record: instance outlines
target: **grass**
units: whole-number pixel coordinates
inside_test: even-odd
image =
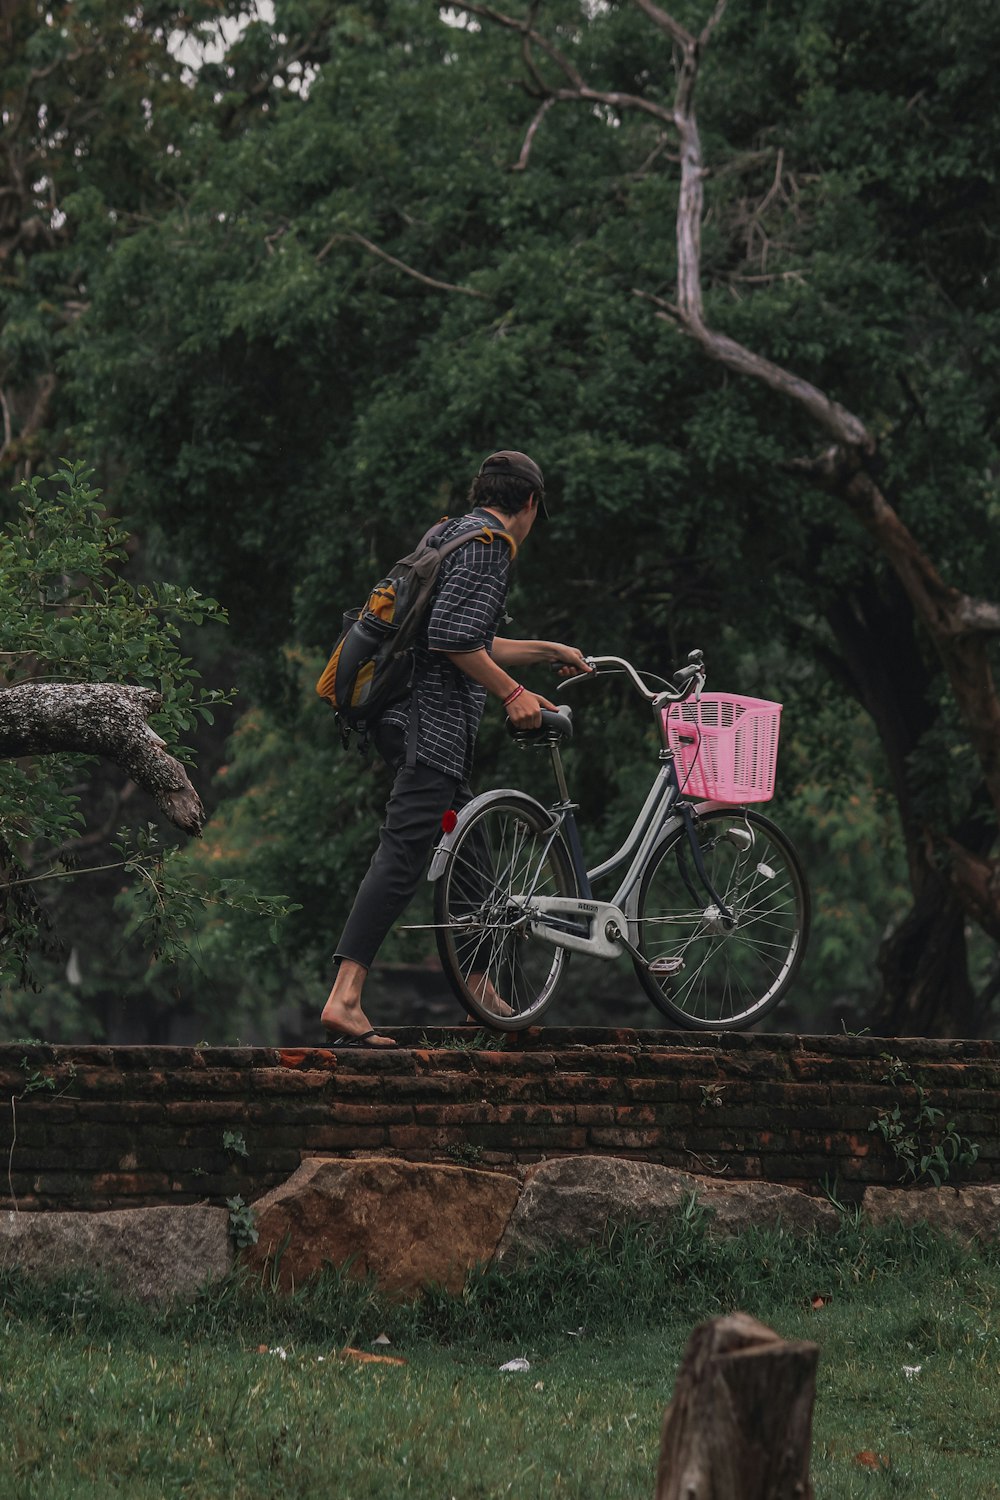
[[[129,1304],[85,1282],[34,1286],[13,1273],[0,1274],[0,1463],[4,1497],[80,1500],[123,1492],[132,1497],[347,1497],[351,1500],[446,1500],[650,1497],[662,1417],[685,1341],[695,1322],[738,1306],[790,1337],[813,1339],[821,1345],[812,1470],[817,1500],[852,1496],[1000,1497],[1000,1263],[923,1232],[864,1230],[847,1216],[838,1235],[804,1242],[765,1232],[715,1244],[694,1212],[666,1237],[621,1231],[588,1252],[553,1254],[526,1272],[471,1277],[461,1299],[436,1292],[411,1305],[386,1303],[369,1287],[333,1273],[287,1299],[236,1278],[185,1306],[160,1309]],[[336,1357],[345,1344],[366,1348],[384,1330],[406,1366],[360,1365]],[[516,1355],[530,1360],[528,1373],[502,1374],[497,1367]]]

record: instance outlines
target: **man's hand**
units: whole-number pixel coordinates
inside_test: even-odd
[[[535,729],[541,726],[541,709],[556,711],[556,706],[545,698],[534,694],[525,688],[511,702],[506,709],[507,717],[517,729]]]
[[[580,649],[560,643],[550,642],[549,660],[555,665],[559,677],[572,677],[591,673],[595,670],[588,662]]]

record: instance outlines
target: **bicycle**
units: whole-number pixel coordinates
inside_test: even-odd
[[[493,1030],[514,1031],[536,1024],[553,998],[573,950],[610,960],[628,954],[645,993],[674,1026],[705,1031],[744,1030],[772,1011],[787,991],[802,961],[808,935],[811,902],[801,863],[789,839],[770,819],[742,804],[771,797],[781,705],[703,691],[706,675],[701,651],[693,651],[678,674],[655,690],[631,663],[613,655],[588,658],[591,675],[565,680],[558,691],[612,673],[624,673],[651,706],[659,734],[658,773],[623,845],[609,858],[588,871],[559,747],[572,733],[572,710],[543,711],[541,729],[511,733],[522,746],[539,745],[550,751],[558,798],[550,808],[516,788],[499,788],[482,793],[446,820],[427,875],[434,884],[434,929],[444,972],[464,1009]],[[625,866],[612,900],[596,900],[592,885]]]

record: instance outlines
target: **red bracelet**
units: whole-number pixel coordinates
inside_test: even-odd
[[[503,706],[506,709],[519,695],[525,691],[523,685],[517,685],[507,697],[502,700]]]

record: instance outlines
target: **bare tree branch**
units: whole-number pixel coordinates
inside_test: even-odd
[[[657,295],[641,289],[633,288],[631,294],[640,299],[648,301],[661,310],[656,316],[662,317],[664,321],[672,321],[680,325],[682,318],[681,310],[677,305]]]
[[[560,89],[552,90],[549,97],[558,102],[585,102],[605,106],[617,112],[634,110],[647,114],[665,124],[674,124],[672,111],[641,96],[633,95],[617,91],[602,91],[585,85],[580,89]]]
[[[707,22],[699,36],[699,47],[703,48],[709,40],[712,33],[721,21],[727,7],[728,0],[718,0]]]
[[[535,62],[531,47],[531,34],[541,0],[532,0],[527,18],[529,30],[526,30],[522,37],[522,60],[535,85],[535,91],[539,97],[544,97],[547,91],[547,85]]]
[[[772,284],[776,281],[789,281],[801,285],[806,285],[806,278],[804,272],[800,269],[788,269],[778,272],[772,272],[750,275],[735,273],[726,278],[729,283],[737,283],[747,285],[765,285]]]
[[[0,759],[62,752],[97,755],[111,760],[154,799],[169,820],[188,834],[200,834],[204,821],[203,806],[181,763],[166,751],[162,740],[145,721],[162,703],[162,695],[147,688],[109,684],[51,684],[25,683],[0,692]]]
[[[665,153],[665,159],[675,164],[679,164],[680,157],[665,151],[668,139],[666,131],[661,131],[658,135],[656,144],[638,168],[626,174],[627,180],[632,181],[642,180],[648,175],[654,163]]]
[[[378,246],[357,231],[347,231],[332,235],[315,257],[316,263],[321,263],[337,243],[347,241],[359,244],[369,252],[413,279],[436,290],[461,294],[484,300],[490,300],[486,293],[475,289],[445,282],[429,276],[408,265]]]
[[[545,115],[555,102],[554,98],[550,95],[541,104],[535,114],[529,126],[524,139],[518,161],[511,166],[510,171],[524,171],[527,167],[535,135]]]
[[[954,620],[957,627],[956,634],[1000,634],[1000,605],[989,601],[978,599],[963,594],[958,596],[954,609]]]
[[[0,445],[0,460],[1,462],[12,442],[13,436],[13,431],[10,408],[5,391],[0,386],[0,408],[2,408],[3,424],[3,441]]]
[[[534,27],[533,22],[536,7],[532,7],[527,19],[512,17],[487,4],[470,3],[459,6],[461,10],[478,16],[521,35],[524,42],[522,52],[533,83],[527,91],[546,100],[565,102],[585,102],[604,105],[617,111],[632,109],[646,113],[665,123],[672,123],[672,112],[640,95],[596,89],[590,86],[570,60],[552,41]],[[571,88],[554,88],[547,84],[538,70],[530,53],[532,44],[542,50],[563,74]]]
[[[639,7],[656,26],[667,34],[682,50],[693,49],[696,45],[695,37],[671,16],[650,0],[635,0]]]
[[[705,170],[693,104],[700,53],[725,13],[727,0],[719,0],[697,38],[653,0],[635,0],[642,12],[675,43],[681,54],[672,112],[639,97],[590,89],[577,69],[534,27],[535,4],[526,21],[511,17],[486,4],[465,4],[462,9],[517,32],[544,51],[574,83],[574,88],[549,90],[544,106],[560,100],[601,102],[619,109],[636,108],[670,120],[680,137],[681,180],[676,221],[677,263],[677,303],[635,287],[632,294],[655,305],[657,318],[673,323],[695,339],[713,359],[794,401],[835,440],[835,447],[800,472],[840,494],[883,548],[910,594],[918,612],[938,638],[960,639],[971,634],[995,635],[1000,617],[1000,607],[967,596],[946,585],[864,467],[877,445],[863,421],[816,385],[710,327],[705,321],[701,279],[701,226],[703,218]],[[781,190],[783,155],[779,150],[774,179],[762,206],[766,206]],[[543,114],[539,111],[528,130],[532,137]],[[997,800],[1000,807],[1000,771],[998,767]]]
[[[653,303],[659,309],[655,316],[679,327],[698,341],[712,357],[737,373],[749,375],[761,381],[775,391],[796,401],[835,438],[869,451],[873,445],[864,424],[850,412],[810,382],[757,354],[725,335],[708,328],[700,314],[700,287],[697,300],[699,309],[697,317],[681,303],[674,304],[640,289],[632,288],[633,295]]]
[[[492,6],[478,3],[468,3],[458,6],[461,10],[478,16],[510,30],[517,32],[544,52],[578,91],[586,87],[583,77],[559,48],[535,28],[533,24],[536,7],[532,6],[528,19],[524,20],[509,16]]]

